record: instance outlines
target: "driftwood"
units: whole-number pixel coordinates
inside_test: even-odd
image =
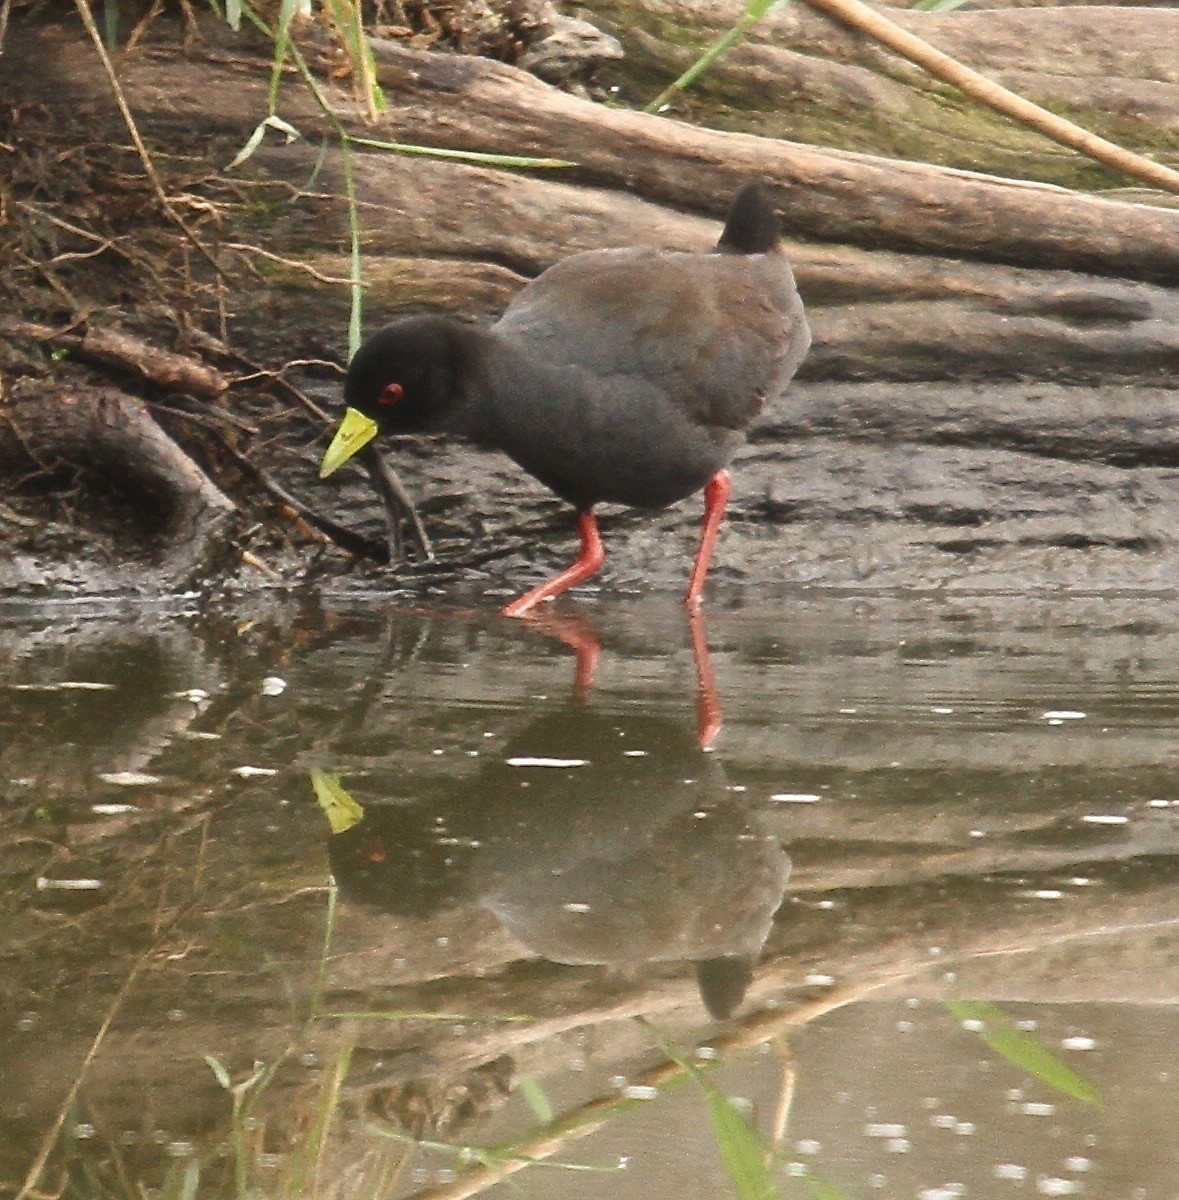
[[[1117,186],[1118,178],[967,99],[872,41],[801,2],[769,14],[752,29],[746,42],[722,58],[675,107],[712,123],[844,148],[915,157],[951,165],[1086,186]],[[930,14],[883,6],[882,13],[904,29],[1025,97],[1073,117],[1086,127],[1175,165],[1173,136],[1179,117],[1179,74],[1172,48],[1179,34],[1174,7],[1095,6],[1010,7],[974,4],[949,14]],[[608,73],[631,98],[649,99],[691,62],[697,48],[733,25],[744,8],[737,0],[711,0],[693,7],[691,30],[685,31],[675,0],[607,0],[595,6],[595,16],[623,42],[628,58]]]
[[[138,530],[138,549],[127,550],[128,557],[143,569],[143,582],[149,583],[154,567],[164,571],[168,580],[194,579],[223,554],[228,520],[237,507],[158,425],[143,401],[114,389],[77,389],[66,393],[56,388],[22,388],[0,408],[0,468],[12,475],[47,474],[66,467],[86,480],[87,485],[125,505],[127,529]]]

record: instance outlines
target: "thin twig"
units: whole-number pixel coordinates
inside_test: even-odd
[[[19,1190],[12,1200],[28,1200],[37,1185],[69,1115],[72,1110],[85,1077],[132,985],[155,951],[154,942],[136,961],[113,999],[60,1107],[53,1123],[42,1139],[38,1152]]]
[[[149,152],[140,134],[88,4],[86,0],[74,0],[75,7],[92,42],[114,94],[115,100],[147,176],[166,215],[182,232],[187,241],[207,260],[219,277],[223,274],[222,267],[176,210],[165,192]]]
[[[244,253],[254,254],[267,259],[305,272],[318,281],[333,285],[352,286],[353,281],[349,278],[334,277],[322,273],[307,263],[285,257],[253,245],[234,242],[225,242],[223,248]],[[362,288],[368,285],[361,283]]]
[[[805,0],[809,5],[877,41],[994,110],[1034,129],[1049,138],[1118,171],[1174,193],[1179,193],[1179,172],[1109,141],[1039,106],[968,67],[900,26],[860,0]]]
[[[571,1141],[586,1136],[601,1128],[615,1113],[645,1102],[628,1100],[615,1094],[591,1099],[515,1143],[491,1165],[481,1164],[463,1170],[452,1183],[434,1186],[412,1193],[406,1200],[466,1200],[501,1182],[504,1178],[557,1153]],[[748,1049],[783,1035],[788,1030],[803,1027],[820,1017],[895,983],[917,971],[832,989],[825,996],[788,1010],[776,1010],[753,1017],[733,1033],[708,1040],[719,1057],[730,1051]],[[633,1076],[631,1083],[646,1087],[661,1087],[689,1073],[684,1061],[666,1060]]]

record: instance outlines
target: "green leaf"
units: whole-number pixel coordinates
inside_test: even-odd
[[[346,832],[362,821],[364,817],[363,808],[342,786],[337,775],[315,768],[310,771],[310,778],[318,803],[328,820],[333,834],[337,835]]]
[[[983,1028],[977,1033],[989,1047],[1011,1064],[1022,1069],[1056,1090],[1089,1104],[1101,1106],[1100,1094],[1091,1082],[1064,1064],[1036,1038],[1017,1028],[1012,1020],[997,1006],[988,1002],[946,1001],[944,1006],[960,1021],[980,1022]]]
[[[227,24],[236,32],[240,30],[242,11],[242,7],[241,0],[226,0],[226,6],[225,8]]]
[[[518,1087],[537,1119],[543,1124],[550,1124],[554,1119],[554,1111],[541,1085],[533,1077],[526,1077],[519,1082]]]
[[[769,1166],[767,1152],[760,1136],[728,1097],[702,1076],[697,1074],[697,1081],[705,1091],[710,1123],[724,1167],[733,1184],[738,1200],[779,1200],[780,1195]]]

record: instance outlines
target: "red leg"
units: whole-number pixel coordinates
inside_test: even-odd
[[[541,632],[556,638],[573,650],[576,656],[576,673],[573,689],[573,698],[578,702],[585,702],[590,695],[597,666],[602,653],[601,644],[591,623],[580,613],[546,611],[542,610],[526,614],[523,620]]]
[[[538,605],[585,581],[597,572],[604,562],[605,553],[601,540],[597,520],[591,509],[579,514],[578,521],[581,540],[580,555],[572,565],[548,581],[510,603],[501,610],[501,615],[512,617],[522,617]]]
[[[690,636],[697,674],[698,736],[698,743],[703,750],[710,750],[723,725],[723,711],[711,664],[702,612],[697,608],[692,608],[688,615]]]
[[[688,590],[684,601],[689,610],[698,608],[702,602],[704,585],[719,528],[722,521],[731,487],[731,475],[726,469],[716,474],[704,489],[705,505],[704,524]]]

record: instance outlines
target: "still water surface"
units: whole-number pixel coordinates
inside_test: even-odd
[[[864,597],[799,593],[713,609],[695,630],[671,599],[575,601],[531,626],[460,608],[354,597],[234,611],[12,609],[0,614],[0,906],[0,1194],[344,1196],[713,1197],[738,1194],[709,1120],[727,1095],[761,1139],[781,1196],[942,1199],[1075,1195],[1114,1200],[1179,1198],[1179,972],[1179,739],[1179,618],[1158,598]],[[500,1146],[481,1160],[455,1147]]]

